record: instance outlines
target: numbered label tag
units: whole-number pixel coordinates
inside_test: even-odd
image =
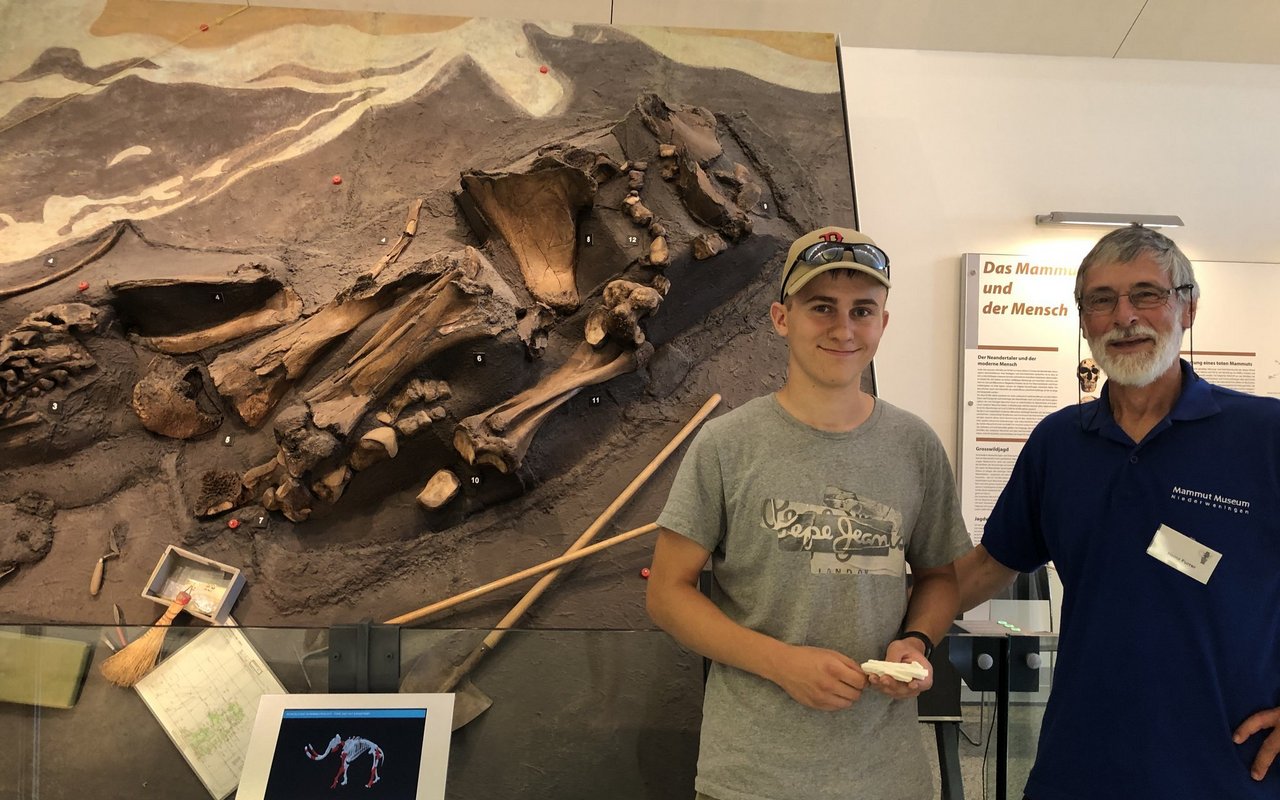
[[[588,246],[593,245],[593,234],[587,233],[584,238],[584,244]]]
[[[485,363],[485,353],[473,353],[473,360],[475,364],[481,365]]]
[[[268,527],[269,521],[268,515],[264,513],[260,513],[250,518],[250,524],[256,528],[264,528]]]
[[[56,414],[61,414],[63,409],[61,401],[55,400],[50,401],[48,408],[50,412]]]
[[[384,236],[379,239],[379,243],[383,245],[387,244],[388,240],[388,238]]]
[[[479,486],[482,481],[480,475],[474,475],[469,478],[470,484],[474,486]]]
[[[217,302],[219,303],[223,301],[223,296],[221,292],[214,293],[212,298],[213,302]]]
[[[48,266],[55,266],[56,262],[55,258],[51,256],[46,259],[45,264]]]
[[[589,400],[589,404],[592,406],[600,406],[602,403],[602,399],[600,395],[592,395]]]
[[[229,447],[233,444],[233,439],[232,435],[228,434],[229,435],[224,435],[221,441],[222,445]]]
[[[632,245],[637,245],[639,242],[639,237],[635,235],[628,235],[626,238],[627,244]]]

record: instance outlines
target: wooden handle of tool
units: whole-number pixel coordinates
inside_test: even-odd
[[[384,624],[398,625],[407,623],[453,607],[461,603],[507,586],[527,578],[581,559],[598,552],[659,529],[656,523],[650,524],[628,531],[579,550],[575,553],[563,555],[476,588],[388,620]]]
[[[566,551],[566,555],[574,553],[587,546],[666,460],[710,414],[722,400],[721,395],[713,394],[677,434],[672,439],[628,485],[616,498]],[[483,642],[485,649],[492,650],[505,634],[506,630],[512,628],[526,612],[531,605],[544,593],[560,574],[561,570],[557,569],[542,577],[495,627]]]
[[[191,597],[186,591],[180,591],[164,614],[154,625],[154,627],[162,627],[170,625],[176,617],[190,601]]]
[[[101,589],[103,583],[105,564],[105,557],[100,557],[97,561],[92,574],[89,589],[91,596],[97,596]]]

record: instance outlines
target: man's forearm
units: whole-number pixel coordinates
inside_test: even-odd
[[[923,632],[936,644],[948,633],[959,610],[959,595],[956,576],[949,568],[947,571],[933,572],[917,576],[913,583],[903,629]]]
[[[967,611],[993,597],[1012,583],[1018,573],[995,560],[980,544],[955,562],[960,598],[960,612]]]

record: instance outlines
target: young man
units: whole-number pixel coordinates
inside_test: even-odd
[[[713,662],[706,689],[697,788],[700,796],[724,800],[789,800],[793,798],[924,799],[933,795],[913,698],[933,683],[927,655],[956,617],[958,597],[952,561],[969,549],[950,466],[938,438],[921,420],[862,391],[859,384],[888,321],[888,259],[870,238],[852,229],[824,228],[796,239],[784,262],[780,294],[770,311],[774,329],[788,341],[789,363],[785,386],[705,424],[683,461],[664,510],[647,593],[651,617],[674,637]],[[921,664],[929,674],[907,683],[865,674],[859,664],[871,659]],[[712,565],[712,598],[700,594],[697,581],[709,557]],[[905,573],[909,562],[914,583],[908,598]]]
[[[1280,416],[1280,401],[1237,393],[1205,382],[1178,355],[1183,336],[1195,318],[1199,294],[1190,262],[1171,240],[1155,231],[1136,226],[1105,235],[1080,264],[1075,291],[1083,334],[1107,379],[1098,402],[1056,411],[1034,429],[984,529],[982,545],[957,563],[964,609],[990,598],[1017,576],[1052,560],[1064,584],[1059,654],[1036,761],[1024,792],[1032,800],[1093,800],[1097,798],[1230,798],[1237,800],[1280,798],[1280,769],[1270,766],[1280,748]]]

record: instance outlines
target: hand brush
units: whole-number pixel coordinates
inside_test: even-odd
[[[154,667],[159,655],[168,628],[173,620],[191,599],[189,594],[184,591],[178,594],[165,613],[152,628],[111,656],[104,660],[100,666],[100,671],[106,679],[117,686],[132,687]]]

